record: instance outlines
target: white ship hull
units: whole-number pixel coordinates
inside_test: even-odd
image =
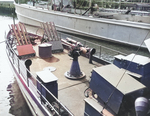
[[[144,46],[146,45],[142,44],[144,39],[146,39],[150,37],[150,32],[149,34],[150,28],[150,24],[136,22],[132,22],[120,20],[111,19],[97,18],[83,16],[75,14],[71,14],[62,12],[49,10],[47,9],[37,8],[29,5],[23,4],[15,4],[17,16],[20,22],[22,22],[26,24],[40,26],[40,22],[54,22],[58,31],[68,32],[70,33],[82,35],[98,39],[103,39],[103,40],[115,42],[134,46],[139,46],[146,47]]]

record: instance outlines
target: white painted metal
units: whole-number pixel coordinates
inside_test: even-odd
[[[48,70],[43,70],[45,71],[36,72],[36,73],[39,77],[44,83],[48,83],[51,82],[59,80],[58,79],[55,75]]]
[[[38,8],[24,4],[18,5],[20,4],[15,4],[16,8],[16,12],[19,20],[20,21],[27,24],[38,26],[40,26],[40,23],[38,22],[54,22],[56,26],[57,30],[65,32],[67,32],[82,35],[99,39],[116,42],[120,43],[127,44],[135,46],[140,46],[144,39],[146,38],[146,39],[150,37],[150,32],[149,34],[150,28],[150,24],[136,22],[132,22],[119,20],[112,19],[96,18],[88,17],[75,14],[71,14],[62,12],[54,11],[46,9]],[[145,44],[143,44],[142,47],[145,47]]]
[[[14,1],[15,0],[0,0],[0,4],[3,5],[3,4],[7,5],[10,4],[8,5],[13,5]]]
[[[150,51],[150,38],[144,41],[146,45],[147,49],[148,47],[149,53]]]
[[[24,86],[23,84],[24,83],[22,82],[26,83],[23,77],[20,75],[19,74],[17,69],[19,69],[14,65],[12,65],[11,61],[9,61],[11,59],[8,59],[10,66],[13,72],[14,76],[15,76],[19,87],[22,93],[22,94],[26,101],[32,113],[32,115],[37,116],[37,115],[41,116],[45,116],[44,115],[39,108],[35,102],[34,102],[32,97]],[[33,96],[36,96],[32,90],[30,88],[31,93],[32,91]],[[40,104],[41,101],[36,97],[35,97]],[[23,82],[20,81],[22,80],[19,79],[19,75],[23,80],[22,79]],[[49,115],[50,116],[51,116],[51,114],[47,112]],[[46,109],[43,107],[42,105],[43,109]],[[16,69],[16,73],[15,71]]]

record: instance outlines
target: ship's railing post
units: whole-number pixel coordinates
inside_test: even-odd
[[[59,114],[60,112],[61,105],[59,104],[58,103],[59,107]]]
[[[40,89],[41,93],[40,93],[41,105],[42,103],[42,83],[39,81],[38,81],[40,85]]]
[[[84,41],[84,46],[86,46],[86,41]]]
[[[18,71],[20,74],[20,67],[19,58],[17,58],[18,64]]]
[[[9,57],[11,54],[10,50],[8,50],[9,48],[7,44],[6,48],[8,52]]]
[[[99,46],[99,51],[100,49],[99,54],[99,58],[101,58],[101,46]]]
[[[27,84],[29,88],[29,77],[27,77]]]
[[[14,53],[9,44],[8,42],[7,45],[8,46],[6,46],[8,50],[7,49],[9,57],[11,55],[12,55],[11,59],[12,57],[12,62],[14,65]]]
[[[14,53],[12,53],[12,59],[14,65]]]
[[[62,33],[59,33],[60,40],[62,39],[61,36],[62,38],[61,34]]]

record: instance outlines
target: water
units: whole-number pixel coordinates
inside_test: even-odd
[[[5,31],[8,32],[9,29],[8,24],[12,24],[13,22],[12,17],[5,16],[0,15],[0,116],[31,116],[30,110],[29,109],[22,95],[15,79],[10,68],[8,63],[7,58],[5,51],[5,42],[2,41],[4,41]]]
[[[126,45],[118,44],[111,42],[105,41],[98,39],[96,39],[88,37],[73,35],[72,34],[70,38],[74,38],[75,39],[79,37],[79,38],[83,39],[83,43],[82,41],[83,44],[85,39],[86,40],[96,44],[102,46],[109,48],[113,50],[120,51],[120,52],[125,54],[129,54],[133,53],[146,56],[149,57],[150,55],[150,54],[147,48],[135,47]],[[66,33],[65,35],[59,34],[63,37],[67,37],[67,34],[69,38],[70,35]]]
[[[113,63],[114,59],[114,55],[115,56],[119,54],[124,55],[128,55],[133,53],[136,54],[145,56],[149,57],[150,55],[150,53],[149,53],[147,48],[136,47],[118,44],[110,42],[106,41],[108,42],[99,39],[99,41],[97,38],[97,40],[93,38],[80,36],[67,34],[66,32],[65,34],[60,32],[57,34],[59,34],[61,38],[67,38],[65,37],[71,38],[77,41],[80,41],[84,46],[88,46],[90,48],[94,48],[96,49],[96,53],[94,54],[95,56],[100,58],[110,63]]]

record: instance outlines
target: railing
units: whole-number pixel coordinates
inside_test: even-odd
[[[49,111],[57,116],[57,115],[61,115],[62,108],[69,116],[70,116],[74,115],[57,99],[42,83],[37,79],[37,75],[35,74],[33,75],[26,67],[24,63],[25,63],[25,60],[20,60],[17,55],[14,49],[11,48],[7,42],[7,51],[10,59],[13,64],[18,72],[23,78],[26,83],[26,85],[32,89],[32,93],[41,101],[41,105],[42,105],[48,109]],[[58,32],[61,38],[65,38],[68,37],[80,42],[85,46],[88,46],[90,48],[95,48],[96,50],[96,52],[94,56],[98,58],[106,61],[112,63],[114,58],[113,56],[116,55],[120,54],[127,55],[125,54],[120,52],[103,46],[97,44],[81,39],[77,37],[62,33]],[[46,97],[41,93],[43,93],[42,89],[44,88],[47,93],[53,98],[55,102],[51,103],[46,99]],[[37,86],[37,82],[40,85],[38,90]],[[27,73],[29,73],[30,77],[29,78]]]
[[[118,54],[124,55],[128,55],[119,51],[114,50],[104,46],[96,44],[92,42],[88,41],[84,39],[79,38],[71,35],[59,32],[58,33],[60,37],[60,38],[65,39],[67,38],[65,37],[68,37],[74,40],[81,42],[84,46],[88,46],[90,48],[95,48],[96,49],[96,53],[93,55],[96,57],[110,63],[113,63],[114,57],[116,55],[120,55]]]
[[[37,7],[35,8],[49,9],[47,10],[52,9],[52,1],[50,2],[41,1],[41,0],[37,2],[33,3],[33,1],[30,0],[26,3],[29,5]],[[86,6],[82,6],[83,2],[81,5],[77,5],[83,8],[76,9],[74,8],[65,8],[64,6],[64,12],[73,13],[82,14],[82,12],[84,12],[89,8],[89,4],[87,1],[86,5],[84,4]],[[99,12],[104,12],[117,13],[121,13],[125,14],[123,13],[127,12],[127,10],[115,8],[116,9],[112,8],[103,8],[103,6],[102,4],[102,8],[99,8]],[[148,11],[147,11],[131,10],[130,14],[133,15],[148,16],[150,16],[150,12]],[[119,2],[118,4],[118,8],[120,3],[121,6],[122,3],[124,4],[125,2],[121,2]],[[59,2],[56,3],[56,0],[55,3],[58,7],[59,6]],[[130,2],[126,2],[127,3],[127,4],[131,4]],[[102,3],[104,2],[98,1]],[[19,2],[16,3],[20,4]],[[114,1],[113,3],[115,3]],[[99,6],[101,6],[100,4]]]
[[[102,8],[98,11],[103,12],[116,13],[122,13],[123,14],[127,12],[127,10],[125,10],[121,9],[123,10],[119,9],[121,10],[115,9],[102,9]],[[137,15],[146,16],[150,16],[150,12],[145,11],[131,10],[132,11],[128,14]]]
[[[61,116],[62,114],[63,113],[67,114],[67,116],[73,116],[73,114],[58,100],[41,82],[37,79],[37,75],[35,74],[33,75],[26,67],[24,63],[25,63],[25,60],[20,60],[17,55],[14,49],[12,49],[8,43],[7,44],[7,40],[6,42],[7,46],[6,44],[7,53],[9,57],[9,58],[13,64],[13,65],[17,71],[23,78],[22,78],[25,82],[28,87],[30,88],[31,92],[37,99],[41,101],[41,105],[47,109],[50,113],[51,114],[57,116]],[[51,96],[54,100],[54,102],[50,103],[42,93],[43,93],[43,88],[44,88],[47,94],[51,95]],[[37,86],[37,82],[40,86],[39,90],[37,87]],[[30,75],[30,77],[27,76]],[[28,73],[30,74],[27,74]],[[62,111],[63,109],[63,112]]]

